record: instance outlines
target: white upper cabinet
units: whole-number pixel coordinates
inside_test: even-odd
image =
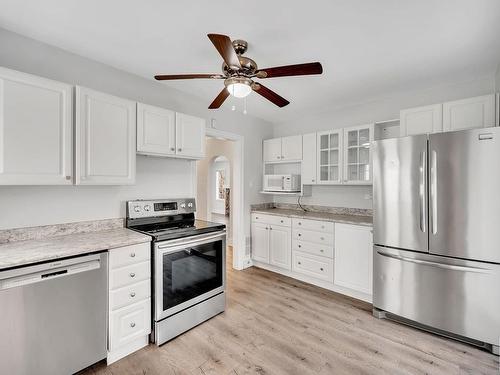
[[[281,157],[282,155],[282,160],[287,161],[298,161],[302,160],[303,154],[302,155],[303,147],[303,140],[302,135],[298,135],[292,136],[283,137],[281,146],[282,148]]]
[[[263,141],[263,158],[264,162],[293,161],[298,161],[302,160],[302,135],[295,136],[290,136],[281,138],[277,138],[269,139]]]
[[[351,289],[368,295],[372,295],[373,259],[373,250],[372,227],[354,225],[335,223],[334,276],[334,284],[341,287]]]
[[[495,126],[495,94],[488,95],[470,98],[449,102],[443,103],[443,131],[453,131],[474,128],[490,127]]]
[[[343,166],[344,178],[343,182],[347,184],[371,184],[372,178],[372,173],[371,168],[372,162],[371,143],[374,139],[374,124],[367,124],[367,125],[345,128],[343,136],[344,145],[343,150]]]
[[[72,131],[73,127],[72,114],[72,86],[62,83],[7,69],[0,67],[0,185],[63,185],[72,184],[72,166],[73,162]]]
[[[436,104],[427,106],[405,109],[400,111],[400,136],[407,136],[420,134],[441,132],[443,130],[442,113],[443,108],[442,104]]]
[[[317,133],[317,183],[322,184],[342,184],[342,147],[343,129],[336,129],[336,130],[321,132]]]
[[[137,107],[137,152],[142,154],[163,155],[175,155],[176,150],[175,139],[175,112],[165,109],[144,104],[138,102]]]
[[[176,113],[176,155],[188,158],[203,158],[205,151],[205,141],[206,121],[200,118],[180,113]]]
[[[316,184],[317,162],[317,137],[316,133],[311,133],[303,135],[303,158],[301,172],[302,173],[301,178],[302,184]]]
[[[133,184],[135,180],[136,138],[136,102],[127,100],[82,87],[76,87],[76,183],[88,185],[120,185]]]

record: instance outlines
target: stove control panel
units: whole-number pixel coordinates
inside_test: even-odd
[[[153,200],[136,200],[127,202],[127,218],[132,218],[130,219],[173,215],[185,213],[194,213],[196,210],[195,198],[186,198],[184,199],[175,199]]]

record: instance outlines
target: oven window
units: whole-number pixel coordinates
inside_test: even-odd
[[[223,241],[219,240],[212,242],[190,247],[184,249],[176,252],[163,255],[163,311],[206,293],[223,285]]]

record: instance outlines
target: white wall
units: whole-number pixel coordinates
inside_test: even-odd
[[[250,229],[249,204],[266,200],[259,194],[261,170],[261,161],[254,157],[255,153],[261,153],[261,139],[272,137],[272,125],[259,119],[226,110],[209,111],[207,107],[212,98],[202,101],[192,96],[170,88],[164,84],[134,75],[19,35],[0,28],[0,66],[6,67],[73,84],[81,85],[126,98],[210,119],[215,119],[217,128],[244,135],[245,189],[245,231],[248,237]],[[67,186],[63,187],[38,186],[26,187],[0,187],[0,206],[2,210],[0,217],[0,229],[86,220],[121,217],[125,215],[124,201],[128,199],[159,197],[182,197],[193,194],[191,187],[192,177],[189,162],[180,160],[138,157],[136,185],[116,187]]]
[[[495,79],[495,88],[497,92],[500,92],[500,64],[499,62],[497,69]]]
[[[274,137],[312,132],[357,125],[398,118],[400,109],[413,107],[480,95],[491,93],[495,90],[495,78],[491,76],[483,76],[481,77],[469,77],[461,82],[428,88],[414,91],[398,92],[363,103],[355,104],[347,107],[339,108],[333,107],[327,110],[315,112],[300,118],[274,125]],[[371,186],[366,187],[354,186],[313,186],[312,191],[312,196],[302,198],[301,203],[309,204],[361,208],[372,208],[371,191]],[[296,198],[290,197],[276,196],[273,201],[287,203],[296,203]],[[499,72],[496,79],[499,85]]]

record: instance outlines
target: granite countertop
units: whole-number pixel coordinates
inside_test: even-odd
[[[339,223],[351,224],[367,226],[372,226],[373,220],[371,216],[340,214],[326,212],[308,211],[304,211],[295,209],[273,208],[266,208],[262,209],[253,209],[251,213],[257,212],[265,214],[297,218],[328,221]]]
[[[146,235],[124,228],[116,228],[112,229],[82,233],[77,233],[50,237],[43,239],[36,239],[8,242],[0,245],[0,270],[7,268],[20,266],[62,258],[91,253],[136,244],[150,242],[152,238]]]

